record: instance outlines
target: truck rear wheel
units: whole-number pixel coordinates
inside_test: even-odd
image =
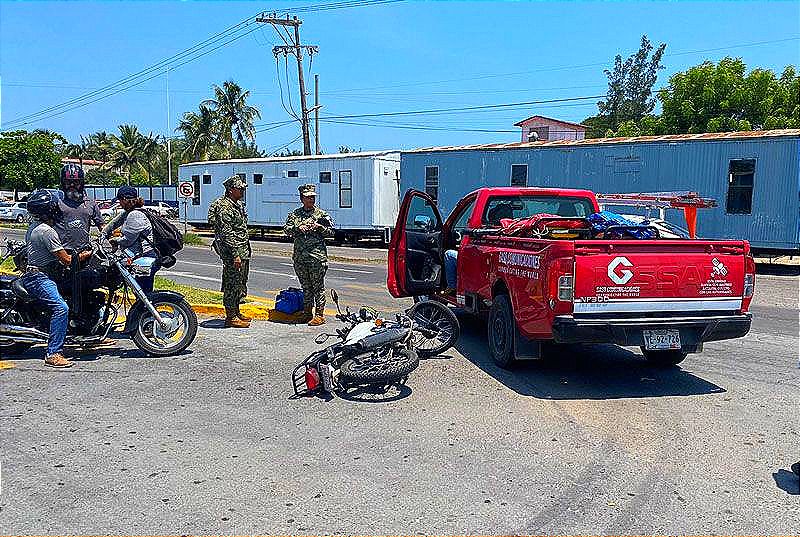
[[[497,365],[505,369],[513,367],[515,360],[514,337],[515,323],[510,298],[506,295],[498,295],[493,300],[489,315],[488,326],[488,343],[490,354]]]
[[[676,365],[682,362],[687,356],[689,354],[681,350],[647,350],[643,348],[641,350],[647,362],[654,366],[661,367],[668,367]]]

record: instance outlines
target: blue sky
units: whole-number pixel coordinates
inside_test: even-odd
[[[779,71],[788,64],[800,64],[800,29],[800,2],[410,2],[304,13],[301,34],[303,41],[321,47],[310,69],[320,76],[322,116],[420,110],[599,95],[606,92],[604,69],[618,52],[626,55],[636,50],[643,32],[655,43],[666,42],[668,46],[658,85],[665,84],[670,74],[707,59],[717,60],[726,55],[741,56],[749,67],[759,66]],[[298,7],[321,2],[0,2],[0,68],[3,129],[14,119],[79,96],[141,70],[263,10]],[[500,110],[354,119],[348,121],[384,125],[379,127],[325,122],[320,128],[323,149],[330,154],[341,144],[368,149],[405,148],[519,140],[513,123],[529,115],[540,114],[575,121],[597,112],[594,99],[552,106],[542,105]],[[267,25],[232,43],[169,73],[171,120],[173,129],[180,115],[211,95],[210,85],[232,78],[253,92],[251,103],[261,109],[264,126],[289,119],[281,104],[272,46],[281,40]],[[115,131],[120,123],[136,123],[143,131],[168,132],[164,72],[140,86],[81,108],[25,126],[60,131],[70,139],[99,130]],[[267,150],[283,146],[300,134],[296,123],[258,133],[258,144]],[[290,62],[291,101],[297,109],[296,70]],[[286,81],[282,59],[279,70],[286,101]],[[470,129],[513,132],[475,132]]]

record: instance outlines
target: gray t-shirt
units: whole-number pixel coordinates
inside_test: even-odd
[[[43,270],[59,259],[54,255],[57,251],[65,249],[64,248],[55,229],[46,223],[40,223],[31,231],[29,241],[27,246],[28,266],[38,268]]]
[[[118,215],[107,224],[103,229],[104,236],[110,236],[114,229],[120,227],[121,236],[119,240],[119,245],[124,249],[129,249],[136,254],[146,254],[152,252],[152,246],[151,242],[152,232],[152,225],[146,215],[140,210],[135,209],[128,212],[122,213]]]
[[[104,223],[99,207],[95,201],[85,198],[80,204],[70,200],[59,200],[59,206],[63,213],[63,218],[54,226],[65,248],[69,248],[79,252],[89,245],[90,240],[89,231],[92,225],[100,226]]]

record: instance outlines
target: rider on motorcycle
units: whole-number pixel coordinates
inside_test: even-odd
[[[56,223],[55,229],[58,233],[64,247],[78,251],[84,250],[89,246],[90,238],[89,232],[93,224],[99,231],[104,223],[98,204],[93,200],[86,197],[85,190],[85,177],[83,169],[78,164],[68,163],[63,166],[60,174],[61,188],[64,196],[59,205],[64,216],[61,221]]]
[[[54,228],[63,218],[58,196],[44,189],[33,192],[29,197],[27,203],[27,211],[40,222],[32,229],[27,247],[28,260],[25,272],[21,277],[22,284],[29,294],[45,305],[51,312],[50,328],[47,349],[44,362],[48,366],[58,368],[72,367],[73,363],[65,358],[62,353],[68,325],[69,307],[59,292],[55,280],[63,267],[71,264],[73,255],[68,253]],[[92,257],[92,250],[86,250],[78,254],[80,262]]]
[[[150,294],[153,290],[155,272],[160,268],[158,261],[158,255],[153,248],[152,243],[153,227],[146,214],[140,210],[145,203],[133,186],[123,186],[118,189],[117,198],[123,211],[109,222],[102,230],[102,234],[107,238],[111,237],[115,229],[120,228],[120,237],[110,239],[113,246],[128,250],[132,255],[138,257],[137,262],[149,265],[149,274],[136,276],[136,280],[145,292]]]

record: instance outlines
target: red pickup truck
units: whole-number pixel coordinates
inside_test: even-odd
[[[463,197],[444,222],[433,199],[421,192],[410,190],[403,199],[388,255],[388,288],[393,297],[424,296],[458,306],[473,314],[488,315],[488,342],[491,355],[498,365],[509,368],[516,360],[541,358],[545,346],[561,343],[608,343],[640,347],[645,358],[654,365],[674,365],[684,360],[687,354],[701,352],[704,342],[742,337],[750,330],[751,315],[748,311],[755,285],[755,265],[747,241],[661,238],[657,232],[649,238],[620,238],[618,229],[613,240],[592,230],[585,218],[600,210],[595,194],[587,190],[524,188],[482,188]],[[509,225],[537,215],[549,214],[533,234],[508,234]],[[446,250],[451,259],[456,253],[456,289],[446,288],[444,258]]]

